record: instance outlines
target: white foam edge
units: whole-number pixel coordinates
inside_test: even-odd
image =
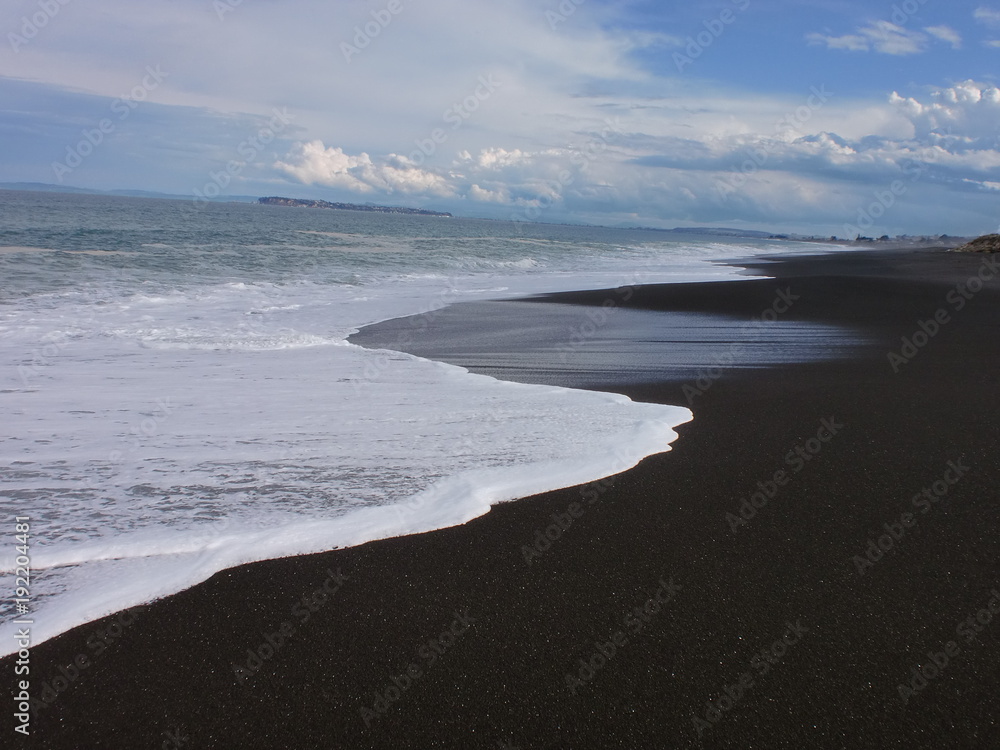
[[[238,535],[221,535],[196,553],[160,552],[151,549],[147,539],[140,547],[120,538],[116,545],[122,554],[114,559],[143,560],[144,564],[131,564],[123,576],[120,571],[104,585],[88,585],[58,596],[53,606],[43,606],[25,617],[31,620],[31,642],[33,646],[100,618],[184,591],[225,570],[254,562],[319,553],[384,539],[433,531],[464,524],[489,512],[493,505],[599,480],[631,469],[646,457],[668,451],[677,434],[673,428],[693,420],[693,413],[685,407],[634,402],[625,395],[587,391],[588,397],[603,398],[627,408],[641,408],[652,414],[633,427],[630,434],[618,434],[600,443],[609,447],[608,452],[593,451],[578,457],[517,466],[471,470],[441,480],[426,489],[394,505],[362,508],[329,520],[314,520]],[[0,625],[0,657],[17,652],[15,634],[22,626],[12,621]],[[571,392],[576,389],[496,381],[504,386],[526,389],[546,389],[554,394]],[[491,379],[450,364],[434,363],[472,376]],[[45,561],[44,556],[39,561],[46,569],[73,559]],[[550,519],[539,516],[539,528],[544,528]],[[197,555],[193,565],[189,554]],[[86,562],[101,562],[91,557]]]

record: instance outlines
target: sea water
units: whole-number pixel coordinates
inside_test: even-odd
[[[32,637],[36,643],[107,614],[185,589],[228,567],[269,558],[316,552],[458,524],[487,512],[491,504],[594,480],[628,469],[646,456],[668,450],[677,426],[693,417],[687,408],[633,402],[623,396],[540,385],[506,382],[403,353],[357,347],[346,339],[365,324],[415,314],[430,321],[445,304],[553,291],[679,281],[739,279],[738,271],[717,261],[762,252],[803,251],[793,244],[686,238],[667,233],[252,205],[0,191],[0,524],[0,655],[14,651],[15,516],[30,517]]]

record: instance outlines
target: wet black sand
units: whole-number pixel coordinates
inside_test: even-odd
[[[771,309],[781,290],[797,297],[779,319],[851,326],[865,343],[843,359],[706,373],[646,361],[641,368],[590,367],[585,385],[695,409],[673,448],[614,479],[503,505],[464,526],[327,553],[244,566],[122,618],[84,626],[32,650],[32,690],[37,694],[81,654],[90,659],[59,695],[33,718],[28,742],[12,732],[11,699],[0,721],[5,746],[49,748],[614,748],[945,748],[1000,747],[1000,618],[1000,597],[1000,529],[999,388],[1000,282],[964,298],[955,287],[980,271],[994,273],[981,257],[908,251],[846,254],[760,263],[776,280],[655,287],[558,295],[558,302],[730,315],[735,328]],[[886,355],[942,309],[949,320],[895,373]],[[520,368],[497,346],[492,363],[472,349],[447,353],[527,379],[532,362]],[[448,323],[444,312],[415,327],[408,348],[419,353],[435,348],[435,327]],[[900,538],[870,566],[858,561],[889,524]],[[294,630],[267,660],[249,660],[285,622]],[[773,496],[742,520],[739,506],[760,484]],[[5,696],[13,682],[13,660],[0,661]],[[370,344],[399,338],[392,327],[371,333]],[[941,665],[914,683],[912,670],[936,659]],[[300,600],[326,583],[331,594],[306,603]],[[918,688],[904,703],[899,686]],[[466,326],[484,324],[463,310]]]

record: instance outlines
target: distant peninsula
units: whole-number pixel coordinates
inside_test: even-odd
[[[960,247],[956,248],[956,252],[973,252],[1000,253],[1000,234],[990,234],[979,237]]]
[[[350,204],[317,200],[296,199],[281,197],[263,197],[258,199],[258,204],[297,207],[318,208],[400,214],[420,215],[442,217],[452,217],[451,213],[401,207]]]

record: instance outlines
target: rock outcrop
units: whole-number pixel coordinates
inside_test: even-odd
[[[966,244],[956,248],[955,252],[982,252],[995,253],[1000,252],[1000,234],[988,234],[980,237]]]

